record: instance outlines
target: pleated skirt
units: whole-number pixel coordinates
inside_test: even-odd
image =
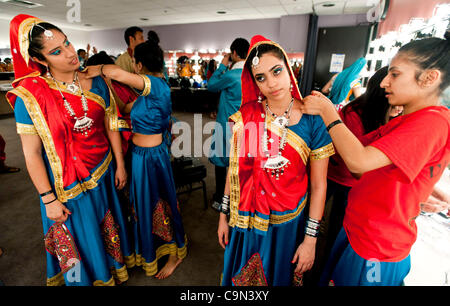
[[[165,255],[175,255],[179,258],[184,258],[187,254],[187,241],[177,200],[176,191],[167,145],[163,142],[161,145],[153,147],[140,147],[132,144],[132,174],[130,182],[130,199],[132,207],[132,220],[134,232],[134,239],[136,258],[136,265],[142,266],[148,276],[156,274],[158,270],[158,260]]]
[[[65,205],[71,212],[65,223],[57,223],[47,218],[45,205],[40,201],[41,212],[45,237],[44,236],[47,264],[47,285],[87,286],[96,285],[114,285],[128,280],[127,268],[133,267],[135,262],[134,251],[130,243],[122,210],[114,183],[115,171],[114,163],[111,162],[102,177],[97,181],[98,185],[93,189],[81,193],[78,197],[69,200]]]

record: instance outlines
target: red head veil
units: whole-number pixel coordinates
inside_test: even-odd
[[[292,69],[289,64],[289,59],[287,55],[281,46],[274,42],[260,35],[255,35],[251,40],[250,46],[243,70],[241,78],[242,88],[242,99],[241,106],[247,103],[252,101],[256,102],[258,97],[259,89],[257,85],[253,79],[251,72],[248,68],[247,62],[253,60],[248,56],[253,49],[260,45],[265,44],[269,44],[275,46],[281,50],[285,58],[288,65],[288,69],[291,80],[291,83],[293,87],[292,93],[293,97],[299,100],[302,100],[302,98]]]
[[[40,19],[29,15],[21,14],[13,18],[10,23],[10,44],[13,60],[15,79],[12,83],[13,87],[17,87],[18,83],[25,78],[37,76],[42,72],[39,64],[31,60],[28,53],[29,41],[29,34],[34,25],[35,25],[44,21]],[[13,108],[14,106],[15,98],[9,100]]]

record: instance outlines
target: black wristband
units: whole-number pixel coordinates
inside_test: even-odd
[[[53,193],[53,190],[50,190],[46,192],[40,194],[40,197],[43,197],[52,193]]]
[[[333,127],[338,124],[343,123],[339,118],[338,120],[336,120],[331,123],[326,127],[327,131],[328,131]]]
[[[55,199],[52,200],[52,201],[45,203],[42,204],[47,205],[57,200],[56,196]]]

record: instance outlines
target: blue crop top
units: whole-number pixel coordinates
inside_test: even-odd
[[[148,135],[163,133],[168,128],[172,109],[171,95],[170,88],[166,82],[162,79],[154,76],[146,75],[150,81],[150,93],[146,96],[140,96],[135,101],[130,114],[132,124],[133,132]]]

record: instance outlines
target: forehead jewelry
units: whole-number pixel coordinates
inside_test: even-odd
[[[259,63],[258,50],[258,45],[256,48],[256,54],[253,58],[252,61],[252,65],[253,67],[257,67]]]
[[[30,32],[30,37],[32,40],[32,36],[31,33],[32,33],[35,26],[39,27],[45,31],[43,33],[47,40],[53,39],[54,37],[53,32],[47,29],[46,29],[42,26],[38,24],[34,24]]]

